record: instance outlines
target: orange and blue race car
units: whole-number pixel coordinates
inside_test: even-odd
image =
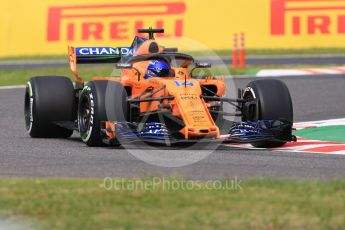
[[[154,37],[154,33],[163,33],[164,29],[153,29],[140,29],[137,33],[147,33],[148,37],[135,36],[131,47],[68,47],[69,63],[75,79],[74,85],[69,78],[60,76],[47,76],[33,77],[27,84],[25,96],[25,121],[27,131],[31,137],[40,138],[47,138],[51,137],[64,138],[70,137],[74,131],[78,131],[83,142],[90,146],[101,146],[105,144],[116,146],[137,141],[167,144],[173,144],[203,142],[220,143],[226,142],[235,143],[250,143],[257,147],[277,147],[296,139],[292,134],[293,108],[289,90],[283,82],[271,79],[256,80],[248,84],[246,88],[238,90],[238,98],[225,98],[227,88],[224,77],[194,75],[196,69],[209,69],[211,64],[196,62],[192,56],[178,52],[177,48],[167,48],[157,43]],[[78,74],[77,64],[113,63],[122,73],[117,77],[94,77],[90,82],[85,82]],[[224,108],[225,104],[234,108],[234,113],[226,112]],[[228,116],[241,118],[240,122],[226,120]]]

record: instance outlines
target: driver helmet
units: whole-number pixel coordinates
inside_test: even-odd
[[[159,60],[152,60],[148,65],[147,70],[145,75],[145,79],[148,79],[152,77],[164,77],[169,76],[169,67],[167,63],[163,61]]]

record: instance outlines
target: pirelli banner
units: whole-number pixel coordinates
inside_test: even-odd
[[[39,55],[62,54],[66,53],[67,45],[88,46],[129,46],[138,28],[153,26],[151,27],[166,28],[166,34],[161,39],[166,42],[182,43],[185,38],[192,39],[212,49],[230,49],[232,45],[232,37],[234,33],[244,32],[246,36],[246,44],[248,48],[299,48],[322,47],[345,47],[345,0],[215,0],[105,0],[1,0],[0,6],[0,56]],[[196,48],[191,45],[190,49]]]

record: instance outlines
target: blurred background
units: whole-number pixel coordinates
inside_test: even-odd
[[[294,0],[256,0],[251,2],[234,0],[219,0],[215,2],[207,0],[192,1],[184,0],[171,0],[167,1],[157,0],[137,1],[139,0],[119,1],[104,0],[100,1],[88,0],[34,0],[30,1],[14,0],[2,0],[0,10],[1,24],[0,37],[1,35],[0,52],[0,57],[26,55],[60,55],[65,54],[67,45],[125,46],[130,44],[137,28],[150,27],[166,28],[166,38],[168,43],[169,37],[174,36],[175,42],[185,37],[199,41],[214,50],[231,50],[234,33],[245,33],[247,46],[248,49],[309,49],[332,48],[344,48],[345,20],[345,1],[321,0],[298,1]]]
[[[345,72],[343,67],[345,46],[344,40],[345,32],[345,0],[257,0],[253,1],[219,0],[215,2],[207,0],[192,1],[184,0],[111,1],[107,0],[98,1],[90,0],[34,0],[30,1],[14,0],[2,0],[0,10],[0,67],[1,85],[24,84],[28,79],[24,73],[38,75],[60,74],[67,75],[67,46],[129,46],[138,28],[165,28],[166,33],[159,37],[161,44],[171,47],[179,47],[181,52],[186,52],[219,65],[214,57],[220,57],[225,66],[215,66],[217,74],[228,75],[229,71],[233,75],[277,76],[284,75],[329,74],[340,74]],[[98,67],[85,67],[86,78],[92,75],[109,75],[110,69]],[[246,55],[241,66],[238,60],[233,60],[236,49]]]

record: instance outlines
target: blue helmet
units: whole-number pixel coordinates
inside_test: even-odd
[[[149,64],[147,68],[146,74],[145,75],[145,79],[147,79],[153,77],[164,77],[169,76],[169,67],[167,63],[163,61],[157,60],[152,60]]]

